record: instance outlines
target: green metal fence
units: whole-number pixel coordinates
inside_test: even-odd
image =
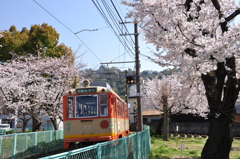
[[[147,159],[149,155],[150,151],[150,136],[149,127],[144,125],[144,129],[142,132],[138,132],[123,138],[117,140],[101,143],[91,146],[62,153],[51,156],[40,158],[43,159]],[[22,133],[7,135],[0,135],[0,159],[21,159],[42,154],[46,154],[49,152],[61,149],[63,149],[63,130],[59,130],[55,131],[45,131],[26,133]]]
[[[5,135],[6,134],[6,130],[4,129],[0,129],[0,135]]]
[[[117,140],[101,143],[91,146],[74,150],[54,155],[46,157],[45,157],[39,159],[147,159],[150,153],[150,135],[149,128],[148,126],[144,126],[144,130],[142,132],[138,132],[123,138]]]
[[[42,130],[47,131],[54,131],[54,127],[41,127]],[[11,128],[11,129],[14,133],[21,132],[22,132],[22,129],[20,128]],[[32,127],[26,127],[25,131],[32,131]],[[59,127],[59,130],[63,130],[63,127]],[[1,128],[0,131],[1,133]]]
[[[23,133],[19,133],[7,135],[1,135],[0,138],[0,159],[22,159],[27,157],[34,156],[63,148],[63,130],[59,130],[55,131],[43,131],[37,132]]]

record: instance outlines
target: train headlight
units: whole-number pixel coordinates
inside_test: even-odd
[[[102,122],[101,120],[100,127],[104,129],[105,129],[109,127],[109,124],[107,120],[103,120]]]

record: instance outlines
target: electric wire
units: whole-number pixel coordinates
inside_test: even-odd
[[[128,46],[125,41],[124,39],[123,41],[123,39],[119,37],[117,32],[114,28],[110,21],[104,12],[101,6],[97,0],[98,6],[93,0],[93,4],[94,3],[96,7],[99,11],[103,17],[104,19],[108,24],[111,28],[115,35],[119,40],[120,42],[123,46],[125,49],[127,47],[129,51],[131,51],[132,53],[132,51]]]
[[[106,15],[101,7],[101,6],[98,2],[98,0],[95,4],[94,0],[92,0],[92,1],[99,12],[103,18],[105,22],[111,29],[115,35],[124,47],[125,47],[122,41],[118,36],[118,35],[114,29],[112,25],[108,19]]]
[[[118,11],[115,5],[112,0],[111,1],[111,2],[114,8],[117,13],[117,14],[119,17],[121,21],[121,22],[126,30],[129,35],[129,32],[126,26],[123,21],[121,16]],[[130,37],[130,38],[134,45],[135,45],[135,43],[131,36]],[[120,11],[121,11],[121,10],[120,9]]]
[[[129,34],[129,32],[121,17],[120,12],[119,14],[118,10],[112,0],[111,1],[111,2],[116,12],[120,19],[120,21],[125,25],[123,25],[127,33]],[[154,60],[148,56],[143,54],[141,54],[139,55],[143,57],[139,57],[142,59],[146,61],[148,61],[153,62]],[[133,41],[132,37],[131,40]]]
[[[127,33],[129,33],[126,26],[125,25],[116,7],[112,1],[111,0],[112,4],[112,5],[114,9],[117,14],[117,15],[119,18],[119,22],[123,23],[122,24],[122,27],[123,25]],[[130,43],[128,39],[129,38],[125,37],[126,41],[128,41],[129,44],[132,45],[133,45],[135,44],[133,40],[132,39],[132,44],[131,43],[131,41]],[[117,26],[121,32],[122,33],[124,32],[121,30],[124,30],[120,28],[119,25],[117,25]],[[110,14],[114,14],[113,11],[109,10],[111,11]],[[111,8],[108,3],[108,7],[110,9]],[[106,4],[107,4],[107,2],[104,0]],[[118,22],[118,21],[115,23],[118,24]],[[117,19],[116,14],[115,17]],[[130,37],[131,39],[131,36]]]
[[[117,24],[119,24],[117,20],[115,20],[119,18],[117,17],[121,15],[118,12],[118,15],[114,14],[113,10],[111,9],[110,4],[109,4],[105,1],[102,0],[102,2],[111,20],[117,31],[115,31],[120,33],[118,34],[123,34],[123,30],[122,32],[123,29]],[[127,42],[130,43],[130,47],[131,46],[135,45],[133,42],[132,45],[126,36],[122,36],[124,37],[120,37],[123,39],[125,47],[126,45],[129,50],[129,45],[128,47],[129,43],[128,45]],[[113,61],[124,55],[125,55],[126,55],[126,53],[128,53],[130,57],[131,55],[129,53],[130,52],[126,52],[123,54],[112,60]],[[102,11],[103,10],[98,2],[97,2],[99,5],[99,9],[100,7]],[[124,60],[122,61],[126,61],[126,60],[125,56],[124,56]],[[107,17],[105,13],[104,12],[105,17]],[[127,50],[126,47],[125,48],[124,46],[125,50]],[[107,21],[110,21],[108,18]],[[115,6],[116,12],[117,10]],[[122,18],[121,21],[123,22]],[[133,51],[132,54],[134,55]],[[126,26],[125,28],[127,29]],[[118,36],[117,34],[116,36]],[[124,67],[124,64],[123,65]]]
[[[119,33],[120,35],[120,33],[123,34],[122,30],[118,24],[118,21],[115,19],[117,18],[113,13],[110,7],[107,3],[106,1],[102,0],[103,5],[104,3],[105,8],[109,15],[112,21]],[[125,46],[129,47],[127,44],[127,42],[129,42],[126,36],[124,36],[121,38],[126,40],[123,40],[125,45]]]
[[[102,16],[105,21],[105,23],[109,26],[117,37],[120,42],[125,49],[125,50],[129,50],[124,53],[116,58],[111,61],[113,61],[122,56],[127,54],[125,53],[127,53],[133,58],[129,53],[129,51],[133,54],[134,54],[131,49],[127,44],[126,41],[120,38],[119,38],[117,33],[111,24],[111,23],[108,19],[106,15],[101,7],[101,6],[97,1],[98,5],[97,7],[96,2],[95,4],[94,0],[92,0],[94,4]],[[62,22],[56,17],[52,14],[40,4],[34,0],[33,0],[36,4],[51,16],[61,24],[68,30],[76,36],[77,38],[90,52],[102,63],[102,62],[98,56],[91,50],[81,38],[77,35],[66,25]],[[129,35],[129,32],[121,17],[121,16],[118,11],[116,7],[112,1],[111,2],[116,12],[119,17],[122,24],[125,29],[125,33],[128,33]],[[148,61],[153,62],[153,59],[146,55],[140,54],[140,55],[146,57],[147,59],[143,58],[141,59]],[[116,26],[116,28],[120,28],[117,24],[115,19],[111,19],[115,22]],[[109,14],[112,14],[112,11],[109,10],[109,4],[108,6],[106,5],[109,11]],[[103,29],[106,28],[110,28],[108,27],[104,27],[102,28],[98,28],[97,30]],[[118,30],[119,33],[123,33],[122,28],[120,31]],[[130,37],[133,44],[134,44],[134,42],[130,35]],[[126,39],[128,42],[130,44],[127,38]],[[123,12],[120,9],[121,13]],[[110,16],[113,18],[113,15]],[[100,8],[98,7],[99,5],[100,7]],[[106,4],[106,1],[105,2]]]
[[[116,7],[112,1],[111,0],[112,4],[112,5],[114,9],[117,14],[116,16],[115,14],[115,18],[118,19],[119,17],[119,21],[115,20],[117,25],[116,25],[123,35],[124,32],[121,30],[124,30],[120,28],[118,24],[120,21],[122,25],[120,26],[123,26],[125,29],[125,33],[128,33],[129,35],[129,32],[119,13]],[[128,42],[130,46],[134,46],[135,44],[135,43],[131,37],[132,36],[128,36],[131,38],[132,42],[132,44],[127,37],[127,36],[122,37]],[[110,5],[105,1],[107,0],[104,0],[106,4],[108,4],[106,9],[110,10],[110,13],[108,14],[112,14],[114,15],[113,11],[109,8],[111,8]]]
[[[151,58],[151,57],[141,53],[139,54],[141,55],[143,60],[153,62],[155,60]],[[146,58],[143,58],[144,57]]]
[[[124,34],[123,32],[124,27],[125,29],[125,34],[130,34],[129,33],[128,30],[121,17],[117,9],[114,4],[113,2],[112,4],[114,8],[117,13],[117,14],[120,19],[121,23],[123,27],[123,28],[118,27],[120,28],[118,29],[121,30],[122,34]],[[127,43],[129,43],[130,47],[131,45],[133,50],[135,48],[132,46],[136,46],[135,45],[134,41],[133,41],[131,36],[127,35],[129,36],[125,35],[122,37],[126,40],[123,40]],[[129,38],[130,36],[130,42],[129,40],[128,36]],[[133,55],[135,54],[133,53],[132,53]]]
[[[117,8],[113,2],[111,1],[113,7],[115,11],[114,13],[112,10],[112,9],[108,3],[106,3],[110,1],[102,0],[101,1],[103,5],[101,6],[97,0],[96,2],[93,0],[92,1],[105,21],[111,28],[117,37],[118,37],[117,33],[115,32],[123,33],[123,30],[125,30],[125,34],[128,33],[130,35],[128,30],[126,26],[121,17],[120,13],[119,13]],[[135,47],[135,42],[133,40],[131,36],[127,36],[131,38],[129,42],[125,35],[124,38],[122,38],[124,41],[125,47],[124,45],[125,50],[127,47],[129,50],[129,46],[128,45],[132,46],[134,45]],[[116,19],[120,19],[119,22],[121,22],[123,27],[124,28],[120,28],[118,24]],[[103,10],[102,6],[104,7],[109,16],[107,16],[105,12]],[[142,57],[143,60],[150,61],[148,57],[148,59],[143,59]],[[134,56],[136,54],[131,51]],[[110,21],[111,19],[112,23],[111,25]],[[120,41],[122,43],[120,39],[121,38],[118,38]],[[116,11],[117,15],[117,17],[115,13]],[[115,28],[112,27],[114,26]],[[123,55],[125,55],[124,53]]]
[[[130,34],[127,27],[126,26],[120,14],[113,1],[111,0],[111,2],[117,14],[120,19],[120,21],[123,27],[124,27],[127,34]],[[131,36],[129,36],[131,41],[132,41],[132,45],[135,46],[135,43]],[[119,6],[118,7],[119,9],[122,14],[123,16],[123,14]],[[124,67],[126,65],[123,65],[123,69]],[[125,56],[124,57],[124,62],[125,60]],[[126,38],[127,40],[129,39],[127,38]],[[126,53],[123,54],[124,56],[125,54]],[[116,3],[116,0],[115,1]]]
[[[93,3],[103,18],[105,22],[111,29],[120,42],[123,46],[124,48],[128,48],[126,49],[128,50],[133,54],[134,54],[132,50],[126,43],[126,41],[122,38],[119,37],[117,32],[120,32],[118,31],[120,30],[116,31],[116,30],[110,21],[108,17],[105,13],[102,7],[98,1],[94,2],[96,1],[92,0]],[[105,10],[107,10],[110,15],[112,13],[108,10],[110,9],[108,8],[106,3],[104,3],[105,7],[107,7],[107,9]],[[111,15],[111,18],[115,17]],[[113,24],[116,25],[116,24],[117,23]]]
[[[123,33],[123,28],[122,30],[119,26],[116,19],[120,19],[119,21],[124,25],[122,25],[124,28],[125,34],[129,34],[129,31],[124,22],[118,10],[119,9],[121,13],[122,13],[122,12],[119,6],[118,5],[118,9],[112,0],[111,1],[113,7],[116,13],[119,18],[116,17],[111,9],[110,5],[106,2],[110,2],[109,1],[103,0],[101,0],[103,4],[103,5],[107,11],[109,15],[109,16],[114,23],[116,28],[119,31],[117,32]],[[140,54],[140,58],[145,61],[153,62],[156,61],[149,56],[145,55],[141,53]],[[128,42],[128,44],[132,46],[133,45],[135,45],[135,43],[131,36],[128,37],[132,38],[129,40],[133,43],[129,42],[128,38],[124,39]],[[125,52],[124,54],[123,54],[119,56],[118,57],[118,58],[126,54]],[[105,18],[107,18],[106,14],[104,13],[105,14]],[[116,57],[114,60],[111,61],[113,61],[117,59]],[[99,6],[100,7],[101,7],[99,3],[98,2]],[[108,19],[107,21],[109,22],[110,20]],[[102,7],[101,10],[103,11]],[[116,3],[116,0],[115,1]],[[139,27],[139,24],[138,25]]]
[[[67,26],[52,14],[46,9],[44,7],[34,0],[33,1],[40,7],[50,15],[61,24],[72,33],[77,37],[80,41],[93,55],[101,62],[102,62],[98,56],[86,45],[80,37],[77,36],[79,35],[77,35]]]
[[[111,61],[113,61],[121,57],[127,53],[127,51],[125,52],[114,59]],[[124,61],[125,61],[125,60],[124,59]]]

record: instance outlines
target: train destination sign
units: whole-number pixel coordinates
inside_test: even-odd
[[[76,89],[76,93],[91,93],[96,92],[96,88],[83,88],[79,89]]]

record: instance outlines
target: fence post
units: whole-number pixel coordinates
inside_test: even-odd
[[[47,131],[44,131],[40,133],[44,133],[44,152],[47,153],[48,151],[47,147],[48,149],[47,145],[46,132]]]
[[[124,138],[124,158],[127,159],[127,141],[126,141],[128,137],[128,136]]]
[[[60,133],[62,141],[60,141],[61,143],[61,148],[63,148],[63,144],[64,134],[62,130],[61,133]],[[59,132],[59,131],[58,130],[58,132]]]
[[[13,154],[12,159],[15,159],[16,157],[16,147],[17,143],[16,145],[17,141],[17,134],[14,134],[14,141]]]
[[[0,135],[0,157],[1,159],[2,149],[2,137]]]
[[[114,142],[114,159],[117,159],[116,146],[116,142]]]
[[[50,147],[48,148],[50,148],[48,152],[50,152],[51,149],[52,151],[53,145],[52,147],[53,139],[53,134],[52,136],[53,132],[54,131],[49,131],[50,133],[50,142],[49,140],[50,144]],[[56,141],[55,140],[55,142],[56,142]]]
[[[25,133],[25,156],[27,156],[28,144],[28,135],[29,134]]]
[[[96,144],[98,145],[97,148],[97,159],[101,159],[101,144],[100,143]]]
[[[148,156],[150,154],[151,146],[151,139],[150,132],[150,128],[149,126],[147,131],[148,133],[148,145],[149,143],[148,150]]]
[[[139,149],[138,144],[138,132],[136,132],[136,158],[138,159],[138,150],[139,152],[138,147]]]
[[[34,143],[35,153],[35,157],[37,154],[37,138],[38,134],[39,133],[35,132],[35,139]]]

